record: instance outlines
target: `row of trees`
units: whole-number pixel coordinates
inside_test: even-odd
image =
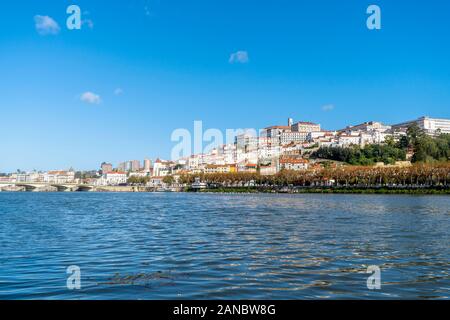
[[[150,179],[152,179],[148,176],[131,176],[127,179],[127,183],[131,185],[145,185],[150,182]],[[163,182],[170,185],[171,184],[175,182],[175,181],[174,177],[169,175],[170,176],[166,176],[163,178]]]
[[[417,164],[410,167],[398,168],[400,167],[389,167],[345,166],[334,168],[325,168],[316,170],[300,171],[292,171],[284,170],[275,175],[269,176],[263,176],[257,173],[237,173],[215,174],[184,175],[180,176],[179,182],[185,184],[193,183],[196,176],[206,183],[227,187],[248,186],[248,185],[264,187],[303,186],[359,186],[363,187],[394,186],[450,186],[450,162],[431,165],[429,164]]]
[[[146,184],[150,181],[150,177],[148,176],[143,177],[141,176],[131,176],[127,179],[127,183],[131,185],[144,185]]]

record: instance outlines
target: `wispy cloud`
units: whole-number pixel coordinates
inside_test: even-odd
[[[236,52],[231,54],[229,59],[229,63],[239,63],[244,64],[249,62],[249,58],[248,53],[247,51],[238,51]]]
[[[151,16],[152,14],[151,10],[150,10],[149,6],[145,5],[147,6],[144,6],[144,12],[146,16]]]
[[[122,95],[123,93],[123,89],[121,88],[117,88],[114,90],[114,94],[117,95]]]
[[[99,95],[88,91],[82,94],[81,93],[80,100],[82,101],[91,104],[100,104],[101,102],[101,98]]]
[[[58,24],[55,20],[48,16],[36,15],[34,18],[35,23],[35,27],[37,31],[40,35],[55,35],[59,33],[60,32],[60,28]]]
[[[332,104],[328,104],[321,107],[323,108],[320,108],[324,111],[327,112],[334,110],[335,106]]]
[[[90,19],[84,19],[82,22],[83,27],[85,25],[89,26],[87,27],[91,29],[95,28],[94,27],[94,24],[92,20]]]
[[[93,29],[94,27],[94,23],[92,19],[88,18],[81,20],[81,22],[82,26],[86,26],[90,29]],[[88,11],[84,11],[83,13],[83,17],[88,16],[88,17],[90,16],[90,12]]]

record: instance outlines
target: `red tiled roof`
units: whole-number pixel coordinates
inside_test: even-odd
[[[48,174],[57,175],[67,175],[68,173],[68,171],[48,171]]]
[[[291,129],[291,127],[289,126],[279,126],[275,125],[277,126],[272,126],[265,128],[266,130],[269,129]]]
[[[249,167],[256,167],[257,165],[258,164],[248,163],[244,166]]]
[[[298,122],[294,124],[307,125],[312,125],[317,126],[318,124],[311,122]]]

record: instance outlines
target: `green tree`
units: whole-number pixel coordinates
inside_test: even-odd
[[[423,138],[425,135],[424,131],[421,129],[417,123],[413,123],[415,124],[410,125],[407,130],[407,136],[409,144],[409,147],[415,147],[419,140]]]
[[[392,147],[396,147],[396,143],[394,137],[391,135],[388,136],[387,135],[384,142],[387,146]]]
[[[163,178],[163,182],[166,184],[171,185],[174,183],[174,177],[169,175],[168,175]]]
[[[127,179],[127,183],[133,185],[143,185],[147,184],[150,180],[150,177],[146,176],[142,177],[143,176],[131,176]]]

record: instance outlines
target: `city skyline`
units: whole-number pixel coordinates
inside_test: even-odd
[[[235,148],[241,148],[240,144],[252,144],[248,137],[256,137],[257,150],[272,149],[272,144],[282,148],[289,148],[289,145],[294,144],[303,149],[302,144],[312,145],[318,143],[319,147],[333,145],[346,148],[350,145],[383,144],[387,136],[393,137],[398,141],[402,135],[406,135],[406,131],[414,122],[425,134],[433,136],[437,133],[450,134],[450,119],[439,119],[426,116],[421,116],[416,119],[404,121],[394,124],[388,124],[377,121],[366,121],[356,124],[349,124],[339,129],[322,128],[320,123],[301,120],[294,121],[291,117],[287,118],[287,125],[279,124],[267,126],[258,130],[250,128],[240,129],[233,138],[233,144]],[[166,162],[178,164],[184,159],[206,155],[211,155],[211,152],[228,149],[228,143],[222,144],[218,143],[211,149],[204,148],[201,153],[192,152],[181,157],[164,159],[161,155],[153,159],[146,157],[140,158],[144,160],[122,160],[115,164],[106,160],[95,168],[81,169],[73,169],[75,167],[59,168],[55,171],[62,170],[88,172],[88,171],[117,172],[144,172],[149,173],[154,162]],[[43,172],[55,170],[41,169],[23,170],[19,169],[8,171],[0,171],[0,173],[30,172]],[[212,128],[201,128],[206,130],[201,132],[202,140],[202,147],[205,148],[204,133]],[[270,136],[273,129],[276,133],[276,137]],[[269,144],[264,140],[268,138],[272,139]],[[237,165],[238,160],[233,158],[234,165]],[[195,134],[190,142],[195,143]],[[259,157],[267,158],[267,154]],[[251,163],[247,158],[244,162]],[[207,145],[212,146],[208,141]],[[261,161],[257,158],[256,162]],[[182,140],[173,143],[178,143]]]
[[[450,27],[445,21],[450,4],[439,2],[425,6],[417,3],[402,4],[376,1],[383,13],[382,30],[371,31],[366,28],[366,9],[369,4],[354,0],[344,4],[333,1],[298,3],[283,1],[274,3],[219,1],[182,2],[143,1],[100,3],[77,1],[83,13],[83,29],[70,31],[65,27],[67,0],[56,4],[50,1],[31,2],[22,1],[4,4],[4,12],[14,12],[14,16],[5,13],[0,22],[0,67],[3,72],[2,93],[2,134],[8,138],[1,139],[0,172],[58,169],[73,167],[82,170],[97,168],[103,160],[116,164],[126,159],[169,158],[174,143],[169,138],[176,128],[191,129],[193,121],[202,120],[205,128],[260,128],[285,123],[287,115],[299,120],[314,121],[331,130],[371,120],[391,124],[413,119],[425,115],[438,118],[450,118],[450,61],[450,46],[445,39]]]

